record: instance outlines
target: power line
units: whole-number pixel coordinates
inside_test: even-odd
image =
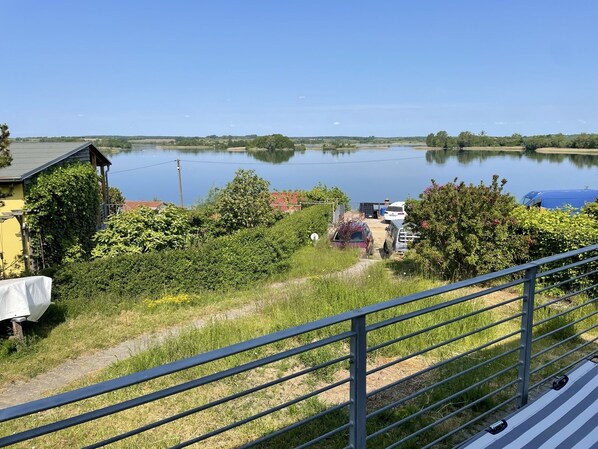
[[[322,162],[288,162],[279,165],[331,165],[354,164],[368,163],[387,162],[415,159],[421,159],[426,157],[424,156],[412,156],[414,157],[397,158],[370,160],[346,161]],[[236,162],[214,161],[190,160],[180,160],[184,162],[196,163],[213,164],[236,165],[264,165],[264,162]]]
[[[346,161],[316,162],[287,162],[281,165],[303,166],[310,165],[334,165],[357,164],[370,163],[387,162],[391,162],[405,160],[422,159],[426,156],[412,156],[414,157],[395,158],[368,160]],[[219,161],[197,160],[185,160],[179,159],[180,162],[210,164],[233,165],[264,165],[266,162],[239,162]],[[170,160],[165,162],[144,166],[122,170],[111,172],[111,174],[118,174],[126,172],[140,170],[177,162],[177,160]]]
[[[176,162],[176,160],[170,160],[172,161],[168,161],[150,165],[139,167],[127,169],[111,172],[109,173],[112,174],[117,174],[132,171],[144,169],[162,165],[169,164],[173,162]]]

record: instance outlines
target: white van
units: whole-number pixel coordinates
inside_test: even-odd
[[[405,201],[398,201],[390,204],[386,209],[384,215],[384,220],[388,222],[395,220],[404,220],[406,216],[405,209]]]

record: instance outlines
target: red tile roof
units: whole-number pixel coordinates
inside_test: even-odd
[[[166,206],[166,203],[161,201],[126,201],[123,207],[123,211],[130,211],[135,210],[142,206],[147,207],[153,210],[156,210]]]

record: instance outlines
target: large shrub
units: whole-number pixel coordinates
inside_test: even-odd
[[[517,222],[518,232],[526,236],[530,242],[529,259],[534,260],[562,253],[598,243],[598,218],[593,214],[596,210],[595,206],[589,205],[584,208],[581,213],[576,214],[569,210],[548,210],[536,208],[527,209],[523,207],[517,208],[513,215]],[[598,281],[596,273],[598,269],[598,263],[592,262],[578,267],[573,267],[564,271],[559,271],[547,277],[543,277],[541,281],[547,285],[553,285],[560,284],[560,289],[564,291],[571,291],[595,285]],[[548,265],[545,269],[551,269],[571,264],[576,261],[587,258],[588,254],[561,260]],[[595,294],[596,288],[585,292],[589,295]]]
[[[407,217],[406,221],[421,236],[414,246],[416,251],[413,257],[427,271],[447,279],[463,279],[505,268],[523,260],[527,250],[527,239],[523,236],[514,234],[514,221],[510,214],[516,206],[516,201],[512,196],[501,193],[506,180],[499,183],[496,174],[489,186],[482,183],[477,185],[453,182],[441,186],[435,182],[422,193],[419,200],[407,200],[406,205]]]
[[[158,297],[166,291],[170,293],[190,293],[208,290],[224,290],[241,287],[256,282],[272,274],[286,269],[289,257],[300,247],[308,243],[310,234],[314,232],[325,234],[329,217],[329,207],[318,206],[290,215],[269,228],[262,227],[242,230],[230,235],[219,237],[208,241],[200,247],[120,256],[67,265],[60,268],[53,273],[46,273],[53,277],[53,295],[57,300],[83,299],[105,295],[116,297]]]
[[[537,208],[526,209],[520,205],[512,214],[517,224],[517,231],[529,237],[530,243],[529,258],[533,260],[569,251],[598,243],[598,216],[594,216],[596,206],[590,205],[584,208],[581,213],[575,214],[567,210],[549,210]]]
[[[190,224],[187,211],[169,204],[165,209],[156,211],[143,206],[135,210],[112,215],[106,220],[104,229],[97,232],[94,238],[96,245],[92,252],[94,258],[127,254],[136,254],[169,249],[181,249],[185,247],[189,236]]]
[[[236,173],[234,179],[229,183],[219,192],[216,206],[222,223],[224,227],[229,233],[240,229],[257,227],[263,225],[269,225],[273,223],[275,218],[273,209],[270,204],[269,182],[261,178],[252,170],[247,170],[239,169]]]
[[[310,190],[304,192],[306,202],[333,202],[338,205],[342,205],[349,209],[349,197],[341,190],[336,186],[328,188],[325,184],[317,183],[319,184]]]
[[[37,176],[27,190],[25,198],[27,221],[31,239],[31,244],[34,255],[45,267],[73,260],[85,259],[89,256],[92,246],[92,237],[97,228],[100,204],[99,179],[95,169],[90,164],[75,163],[61,166]]]

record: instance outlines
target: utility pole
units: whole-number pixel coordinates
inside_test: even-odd
[[[183,196],[182,178],[181,171],[180,159],[176,159],[177,164],[178,178],[179,185],[180,203],[180,207],[182,208],[184,207]]]

